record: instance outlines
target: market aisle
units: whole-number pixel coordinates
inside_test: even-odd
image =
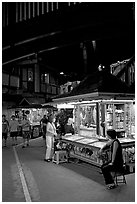
[[[7,147],[3,147],[2,150],[2,201],[5,202],[25,202],[25,200],[21,183],[19,175],[19,172],[17,167],[15,158],[12,145],[11,146],[11,142],[10,138],[8,138],[7,145]],[[21,143],[22,141],[22,140],[20,137],[18,142]]]
[[[122,184],[117,188],[110,191],[106,190],[104,185],[104,181],[101,174],[97,170],[93,168],[86,168],[83,166],[69,163],[58,165],[51,163],[47,163],[43,161],[44,156],[44,152],[43,139],[39,138],[31,141],[31,145],[29,148],[23,149],[19,145],[16,149],[19,159],[22,164],[23,169],[32,201],[39,202],[39,201],[44,202],[123,202],[134,202],[135,198],[135,186],[134,181],[135,177],[134,174],[129,174],[131,175],[126,176],[127,181],[127,185]]]

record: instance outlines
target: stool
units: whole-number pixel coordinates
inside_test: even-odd
[[[122,167],[124,168],[120,171],[111,172],[112,174],[112,176],[116,185],[118,186],[118,183],[126,183],[124,184],[128,183],[126,181],[124,170],[125,172],[125,166]],[[120,178],[121,177],[123,178]]]
[[[59,150],[55,151],[55,152],[52,158],[52,162],[56,163],[57,164],[61,163],[68,162],[68,158],[66,150]]]

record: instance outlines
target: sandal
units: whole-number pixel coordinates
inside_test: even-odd
[[[110,184],[112,185],[107,185],[107,188],[108,190],[116,188],[116,185],[114,184]]]
[[[50,159],[44,159],[44,161],[49,162],[50,162]]]

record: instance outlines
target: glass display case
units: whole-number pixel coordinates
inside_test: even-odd
[[[87,104],[81,105],[79,107],[79,131],[80,135],[87,136],[95,136],[96,134],[96,129],[97,125],[95,124],[97,123],[96,116],[96,104],[92,103],[94,104],[90,104],[86,105]]]
[[[108,157],[105,153],[102,158],[99,157],[98,152],[100,148],[102,148],[107,141],[106,134],[107,129],[115,129],[123,150],[123,159],[126,164],[135,164],[135,137],[134,139],[135,131],[135,108],[133,100],[95,100],[87,103],[80,103],[75,104],[74,111],[74,117],[75,135],[70,136],[66,137],[64,136],[62,141],[68,146],[69,152],[71,156],[82,160],[90,163],[94,165],[101,166],[103,162],[107,160]]]
[[[135,115],[133,105],[133,101],[131,100],[98,100],[98,101],[85,104],[76,104],[76,107],[74,112],[75,128],[80,136],[97,137],[99,136],[106,137],[106,131],[109,129],[115,129],[117,133],[117,137],[119,138],[128,137],[134,136],[135,128]]]

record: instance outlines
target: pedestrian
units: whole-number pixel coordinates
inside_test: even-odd
[[[17,120],[15,119],[15,115],[13,115],[12,114],[11,119],[9,123],[9,128],[10,136],[12,139],[12,146],[17,145],[17,140],[18,128],[19,124]]]
[[[113,129],[109,129],[111,130],[107,130],[107,136],[109,140],[105,146],[101,149],[100,148],[99,154],[102,154],[102,152],[110,148],[111,157],[110,157],[109,161],[108,161],[101,166],[101,168],[105,181],[106,185],[108,189],[112,189],[116,187],[114,181],[113,176],[112,178],[111,172],[116,171],[121,171],[123,167],[123,160],[122,149],[121,145],[119,141],[116,137],[116,131]]]
[[[6,120],[6,116],[4,113],[2,116],[2,141],[4,138],[4,145],[6,148],[7,144],[7,140],[9,128],[9,123],[7,119]]]
[[[46,152],[44,161],[48,161],[47,162],[51,161],[54,151],[54,137],[55,137],[57,136],[55,124],[54,125],[55,118],[53,114],[51,113],[48,117],[48,121],[46,131]]]
[[[27,119],[27,115],[25,115],[23,116],[22,125],[22,132],[23,140],[23,144],[22,148],[25,148],[25,143],[27,140],[27,146],[29,146],[30,135],[31,131],[30,121]]]

